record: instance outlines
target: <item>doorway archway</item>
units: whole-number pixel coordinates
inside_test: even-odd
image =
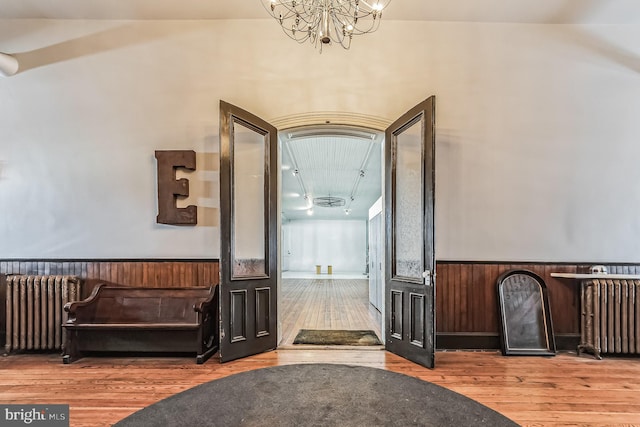
[[[279,303],[280,346],[287,346],[292,343],[298,328],[321,329],[373,329],[384,340],[383,307],[371,305],[371,301],[383,301],[382,295],[373,297],[369,284],[370,262],[369,228],[370,211],[373,205],[384,206],[381,202],[384,185],[383,149],[384,133],[379,128],[384,126],[384,120],[361,115],[346,114],[314,113],[285,118],[278,123],[313,123],[279,130],[280,187],[279,196],[281,212],[278,235],[281,272],[278,295],[285,300]],[[378,283],[382,282],[381,264],[376,263]],[[302,313],[300,304],[306,304],[306,310],[314,309],[314,314]],[[364,127],[361,123],[375,123],[375,127]],[[374,248],[383,252],[383,244]],[[384,259],[381,252],[374,259]],[[344,122],[355,119],[359,124]],[[382,294],[382,287],[373,288]]]
[[[341,111],[318,111],[314,112],[298,113],[272,118],[268,121],[281,131],[285,132],[290,130],[308,127],[337,126],[343,126],[353,128],[379,132],[383,132],[392,122],[390,119],[372,115]]]

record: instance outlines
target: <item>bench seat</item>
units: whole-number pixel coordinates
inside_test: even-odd
[[[81,357],[84,352],[146,352],[196,353],[196,363],[203,363],[218,350],[218,291],[217,286],[181,288],[148,288],[109,286],[99,283],[87,299],[66,304],[64,308],[68,315],[68,319],[63,325],[67,333],[63,357],[63,363],[70,363]]]
[[[103,329],[147,329],[151,330],[155,329],[196,330],[200,327],[198,324],[186,324],[164,323],[145,324],[127,323],[108,323],[94,324],[86,323],[84,324],[78,324],[68,327],[67,330],[85,330],[94,329],[98,330]]]

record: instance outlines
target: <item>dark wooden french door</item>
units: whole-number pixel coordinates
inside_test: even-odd
[[[385,189],[386,264],[385,285],[385,345],[387,350],[426,367],[434,367],[435,333],[435,266],[434,233],[435,147],[435,97],[432,96],[410,110],[397,120],[386,130],[385,167],[386,178]]]
[[[220,358],[223,362],[275,349],[277,345],[277,218],[278,212],[277,185],[277,129],[259,117],[221,100],[220,107],[220,239],[221,243],[220,266]]]

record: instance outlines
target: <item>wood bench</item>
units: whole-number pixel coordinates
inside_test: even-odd
[[[63,325],[67,333],[62,362],[68,364],[81,357],[83,352],[169,352],[174,353],[195,352],[197,364],[203,363],[218,350],[218,290],[216,285],[209,287],[167,288],[115,287],[102,283],[96,285],[89,297],[84,300],[68,303],[63,307],[69,317]]]

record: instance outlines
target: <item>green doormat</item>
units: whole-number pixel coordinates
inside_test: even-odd
[[[375,332],[371,330],[327,330],[301,329],[292,344],[330,345],[370,346],[378,345],[382,345]]]

